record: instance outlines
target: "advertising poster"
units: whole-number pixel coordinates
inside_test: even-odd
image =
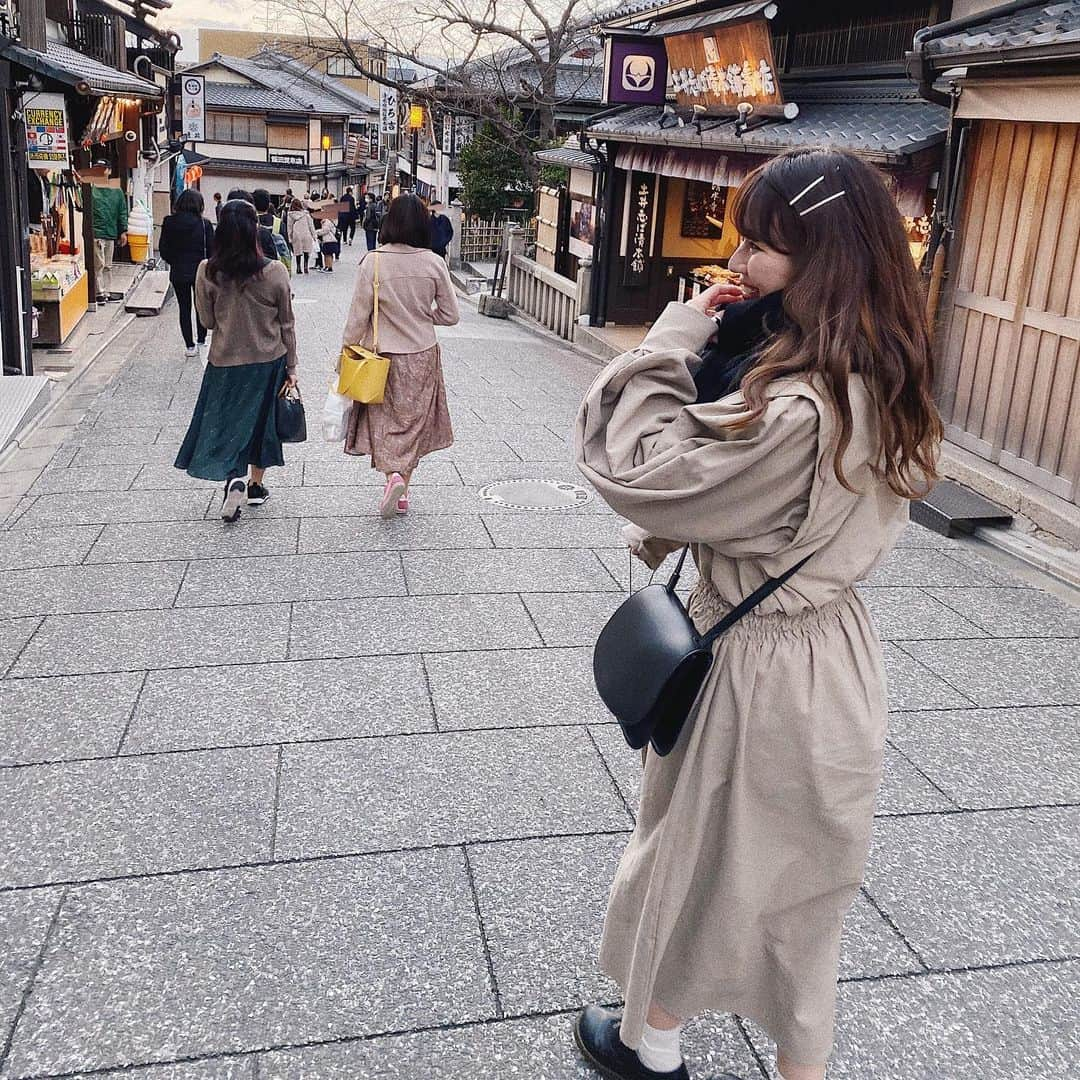
[[[63,94],[38,93],[27,99],[23,109],[26,131],[26,141],[28,164],[31,169],[42,171],[65,170],[70,168],[66,110]]]
[[[570,253],[580,258],[592,256],[593,252],[594,233],[595,223],[594,217],[595,209],[592,202],[573,198],[571,202],[571,215],[568,248]]]
[[[184,141],[206,141],[205,100],[205,85],[203,76],[183,75],[179,78],[181,82],[181,123],[182,137]]]

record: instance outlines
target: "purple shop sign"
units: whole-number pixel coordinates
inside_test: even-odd
[[[663,39],[608,37],[605,42],[605,104],[662,105],[666,99],[668,72],[667,55]]]

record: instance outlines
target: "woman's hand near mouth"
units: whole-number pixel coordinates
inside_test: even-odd
[[[742,286],[721,282],[704,290],[697,296],[686,301],[686,305],[710,316],[715,315],[717,310],[747,298]]]

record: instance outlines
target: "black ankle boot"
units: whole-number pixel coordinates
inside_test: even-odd
[[[621,1018],[618,1013],[591,1004],[580,1014],[575,1025],[575,1040],[584,1057],[606,1080],[689,1080],[689,1075],[684,1063],[674,1070],[661,1072],[647,1068],[641,1061],[636,1052],[623,1044],[619,1036]]]

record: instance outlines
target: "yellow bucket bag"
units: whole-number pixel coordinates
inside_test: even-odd
[[[379,269],[378,252],[373,255],[374,261],[373,337],[371,350],[359,345],[344,345],[340,356],[338,386],[336,392],[354,401],[366,404],[379,404],[383,402],[391,360],[378,354],[379,294]]]

